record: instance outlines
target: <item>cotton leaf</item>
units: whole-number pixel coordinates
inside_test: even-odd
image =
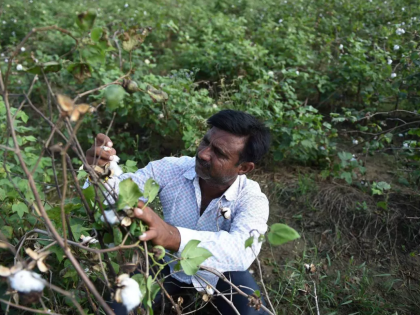
[[[300,235],[292,228],[286,225],[286,224],[277,223],[272,225],[268,234],[267,235],[268,241],[273,245],[280,245],[293,240],[300,238]]]
[[[181,259],[180,263],[185,273],[186,274],[191,276],[196,274],[199,269],[199,265],[205,261],[208,258],[212,256],[211,252],[204,248],[198,247],[198,244],[202,241],[196,240],[190,240],[185,247],[181,254]]]
[[[135,207],[137,204],[138,200],[142,195],[142,194],[137,184],[130,178],[119,183],[119,194],[117,208],[120,209],[124,209],[126,206],[131,207]]]

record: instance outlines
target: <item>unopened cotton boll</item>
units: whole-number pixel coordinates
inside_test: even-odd
[[[101,214],[100,220],[105,223],[106,222],[105,219],[106,218],[107,221],[112,225],[116,224],[120,222],[120,220],[115,214],[113,210],[106,210],[105,212],[104,210],[105,218],[104,218],[103,214],[102,216]]]
[[[392,73],[391,76],[391,78],[394,78],[398,75],[396,73]]]
[[[12,289],[19,291],[17,292],[28,293],[34,291],[39,292],[43,290],[45,286],[40,275],[34,272],[26,270],[22,270],[9,277],[10,284]]]
[[[223,207],[220,211],[222,216],[226,219],[231,219],[231,209],[227,207]]]
[[[118,282],[120,287],[116,293],[116,301],[123,304],[126,308],[128,312],[129,312],[135,308],[141,303],[142,295],[138,282],[133,279],[129,278],[128,274],[123,274],[118,277]]]
[[[18,72],[19,71],[22,71],[23,70],[23,66],[20,64],[18,64],[16,68]]]

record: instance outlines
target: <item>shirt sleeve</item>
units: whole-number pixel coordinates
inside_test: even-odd
[[[220,272],[233,271],[244,271],[248,269],[260,251],[261,244],[258,240],[258,236],[267,232],[267,223],[269,211],[269,204],[265,195],[261,193],[257,194],[248,194],[238,202],[232,210],[233,218],[229,232],[225,231],[214,232],[204,231],[197,231],[181,227],[177,227],[180,233],[181,239],[180,247],[177,254],[180,256],[187,243],[191,240],[201,240],[199,246],[207,249],[212,253],[211,257],[204,261],[202,265],[216,269]],[[213,284],[217,284],[217,277],[206,271],[200,270],[197,274]],[[197,290],[202,290],[206,285],[199,277],[193,276],[192,281]],[[251,236],[255,237],[251,247],[245,248],[245,242]]]

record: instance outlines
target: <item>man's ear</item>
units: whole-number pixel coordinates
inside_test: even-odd
[[[246,174],[250,172],[255,169],[255,164],[252,162],[245,162],[241,163],[238,173],[238,175],[241,175]]]

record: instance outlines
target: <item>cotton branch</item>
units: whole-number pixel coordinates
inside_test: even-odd
[[[27,177],[29,185],[34,196],[39,211],[44,220],[46,225],[51,232],[54,238],[59,244],[81,278],[83,280],[104,310],[106,314],[115,314],[99,293],[93,284],[84,272],[77,260],[58,233],[51,221],[45,209],[36,187],[33,177],[28,169],[26,164],[23,159],[21,151],[19,147],[15,130],[12,124],[12,117],[9,103],[7,86],[3,80],[2,74],[0,71],[0,87],[3,93],[3,99],[5,104],[8,123],[8,125],[14,144],[15,153],[24,172]],[[27,35],[18,48],[20,48],[27,39],[32,33],[33,31]],[[8,72],[7,72],[5,79],[7,83]],[[9,65],[9,71],[10,69],[10,63]]]

